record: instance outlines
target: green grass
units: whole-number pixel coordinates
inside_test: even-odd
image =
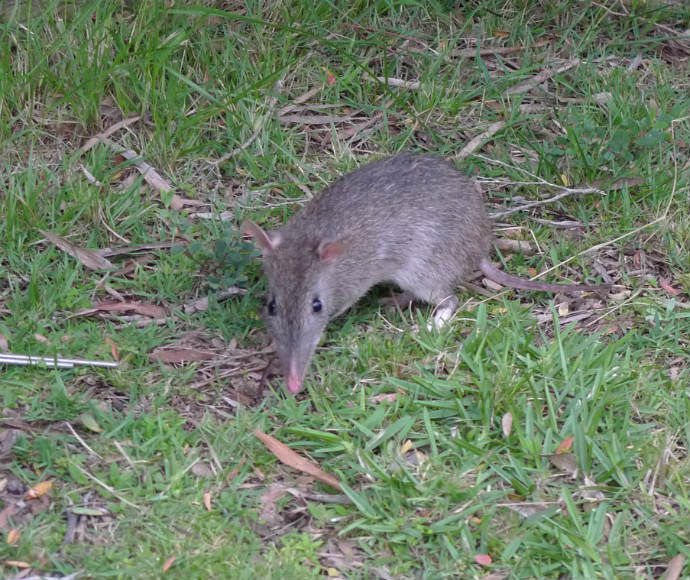
[[[14,577],[24,561],[35,575],[58,576],[80,571],[80,578],[482,578],[658,578],[678,553],[686,558],[680,577],[690,576],[690,473],[689,465],[690,218],[688,189],[690,48],[690,10],[678,2],[588,3],[572,2],[285,2],[222,3],[223,9],[183,2],[9,2],[0,9],[0,332],[13,352],[109,360],[114,342],[121,362],[118,370],[0,368],[0,510],[21,505],[0,527],[0,575]],[[271,358],[259,316],[263,287],[259,264],[231,231],[246,217],[277,225],[288,219],[304,198],[362,162],[401,150],[432,151],[451,157],[498,120],[506,126],[458,166],[482,179],[491,212],[557,193],[524,172],[553,184],[578,186],[637,177],[637,185],[607,188],[606,195],[575,196],[498,220],[497,232],[512,224],[538,251],[534,255],[502,253],[506,270],[526,276],[559,264],[549,279],[597,279],[602,266],[618,286],[606,301],[562,304],[550,296],[512,292],[491,300],[458,291],[464,307],[447,330],[426,332],[430,308],[399,312],[381,310],[372,295],[329,325],[302,396],[288,396],[278,376],[262,385],[260,363]],[[42,228],[89,249],[169,242],[176,248],[151,251],[130,272],[94,272],[43,239]],[[78,153],[88,138],[134,114],[143,118],[110,136],[121,146],[133,149],[174,184],[177,195],[206,204],[177,210],[106,144]],[[331,503],[308,497],[333,490],[279,463],[251,433],[258,427],[339,477],[351,504]],[[83,317],[74,313],[117,295],[167,308],[166,324],[137,327],[125,316]],[[230,347],[224,366],[164,365],[149,357],[154,349],[183,338],[218,354]],[[229,284],[246,288],[247,293],[187,315],[181,305]],[[507,97],[505,90],[575,57],[581,62],[525,94]],[[47,502],[18,504],[27,488],[47,479],[54,483]],[[285,115],[351,115],[359,117],[318,126],[285,120]],[[460,48],[525,47],[511,54],[458,56]],[[376,76],[418,81],[418,89],[390,88]],[[194,218],[195,211],[231,212],[230,222]],[[311,109],[281,110],[312,89]],[[566,458],[550,458],[569,436],[574,440]],[[353,135],[345,130],[377,115],[381,118]],[[583,226],[565,231],[552,223],[575,219]],[[137,256],[110,257],[120,270]],[[583,321],[566,322],[579,309],[592,311]],[[490,554],[492,565],[476,564],[477,554]],[[501,428],[507,414],[513,419],[508,435]],[[234,406],[238,392],[253,404]],[[308,496],[279,493],[283,486]]]

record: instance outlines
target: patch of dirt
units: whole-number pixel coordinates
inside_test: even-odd
[[[130,403],[131,396],[128,392],[115,388],[107,382],[107,376],[89,373],[77,376],[75,376],[72,382],[73,388],[82,388],[87,399],[100,401],[99,406],[105,410],[113,409],[119,412],[125,411]]]
[[[0,470],[0,531],[8,534],[12,531],[20,533],[38,515],[48,510],[55,510],[56,505],[52,498],[55,481],[51,479],[41,480],[31,487],[25,483],[9,470]],[[67,522],[63,543],[79,542],[93,544],[105,544],[112,540],[111,534],[103,532],[105,528],[112,528],[115,518],[107,508],[106,501],[95,492],[89,491],[81,495],[81,501],[66,508],[63,514]],[[18,418],[12,420],[6,412],[2,423],[11,427],[0,427],[0,464],[9,463],[13,453],[13,447],[23,432],[30,438],[36,433],[56,432],[60,430],[51,426],[47,427],[41,422],[28,423]]]
[[[264,542],[273,543],[280,542],[282,535],[301,531],[321,540],[323,547],[318,554],[320,564],[327,568],[345,569],[362,568],[366,555],[355,543],[340,536],[338,527],[318,526],[311,515],[308,506],[309,501],[328,501],[339,496],[330,496],[326,494],[315,496],[313,492],[314,479],[308,476],[296,476],[286,473],[280,474],[280,467],[275,479],[269,484],[259,478],[258,482],[245,482],[241,487],[245,489],[260,489],[264,490],[258,497],[259,507],[258,520],[250,523],[256,533],[263,538]]]
[[[65,515],[67,522],[66,530],[63,539],[63,544],[76,543],[95,545],[104,545],[112,543],[116,518],[108,509],[105,500],[92,490],[81,495],[81,501],[66,510]]]
[[[0,470],[0,531],[8,533],[12,530],[19,530],[36,516],[50,508],[52,504],[48,491],[52,488],[52,482],[41,482],[32,489],[8,470]],[[12,449],[22,433],[22,429],[0,427],[0,464],[8,463],[13,454]]]
[[[49,509],[52,503],[48,494],[32,499],[28,498],[30,488],[12,473],[7,471],[0,471],[0,505],[0,530],[8,533],[11,529],[20,528],[39,514]],[[6,436],[6,432],[14,430],[1,430],[0,437]]]
[[[184,415],[195,416],[198,411],[206,412],[210,409],[226,415],[233,415],[238,405],[253,406],[259,403],[265,396],[265,381],[270,371],[274,351],[266,335],[258,334],[254,335],[256,348],[241,348],[235,339],[227,343],[220,337],[211,335],[204,330],[196,330],[187,333],[175,341],[153,350],[149,355],[150,359],[172,367],[195,363],[194,377],[186,386],[199,394],[198,398],[193,400],[183,395],[175,395],[173,405]]]

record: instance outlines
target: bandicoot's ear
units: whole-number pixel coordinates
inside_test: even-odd
[[[324,262],[332,262],[339,258],[344,252],[345,248],[343,243],[339,241],[325,242],[326,241],[320,243],[317,249],[317,253],[320,259]]]
[[[278,232],[274,232],[270,235],[255,223],[250,220],[245,220],[242,225],[241,228],[242,233],[251,236],[256,242],[263,254],[269,254],[277,248],[280,242],[280,235]]]

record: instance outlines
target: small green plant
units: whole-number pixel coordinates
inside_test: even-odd
[[[248,280],[246,273],[247,268],[259,254],[254,245],[244,240],[241,233],[229,225],[224,225],[222,236],[216,240],[211,251],[203,244],[196,242],[190,245],[189,250],[195,258],[201,257],[207,271],[207,282],[210,287],[217,290],[233,286],[245,287]]]
[[[318,565],[318,552],[323,546],[323,541],[313,540],[308,534],[302,533],[296,533],[283,536],[281,539],[282,547],[282,551],[294,561],[303,563],[310,566]]]

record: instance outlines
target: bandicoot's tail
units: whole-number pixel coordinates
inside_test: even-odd
[[[487,259],[483,257],[479,264],[479,268],[483,275],[493,281],[505,286],[520,289],[541,291],[559,293],[584,292],[595,292],[599,293],[610,290],[610,285],[592,285],[570,284],[551,284],[529,280],[508,274],[504,272],[495,266]]]

